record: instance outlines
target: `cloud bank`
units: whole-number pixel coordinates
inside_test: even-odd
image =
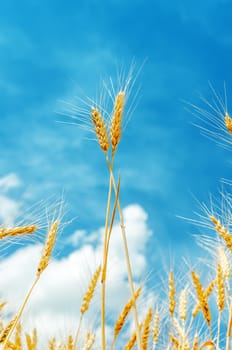
[[[71,333],[75,332],[78,322],[83,295],[96,268],[101,262],[104,227],[101,227],[92,232],[78,230],[66,238],[60,237],[64,245],[68,247],[70,252],[63,258],[53,257],[49,266],[42,276],[26,308],[23,318],[23,324],[27,331],[32,331],[33,327],[37,328],[43,343],[53,336],[64,339]],[[31,244],[20,248],[10,255],[0,260],[1,299],[8,302],[6,309],[6,318],[10,318],[18,309],[33,281],[43,246],[40,244]],[[115,321],[123,306],[130,297],[127,279],[127,272],[121,234],[120,225],[116,222],[110,243],[109,262],[107,278],[107,321],[109,327],[111,320]],[[147,223],[147,212],[138,204],[131,204],[123,210],[134,280],[136,285],[143,281],[147,266],[146,249],[151,232]],[[100,288],[98,288],[91,305],[86,315],[83,328],[98,333],[100,324]],[[4,220],[5,213],[1,211],[1,216]],[[0,184],[4,182],[0,178]]]

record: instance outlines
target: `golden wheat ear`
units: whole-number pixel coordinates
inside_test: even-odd
[[[99,144],[101,149],[105,152],[107,152],[110,146],[108,139],[108,133],[106,125],[104,122],[104,118],[101,115],[98,109],[92,107],[91,116],[92,116],[92,120],[97,138]]]
[[[125,96],[124,92],[120,91],[117,95],[115,101],[114,110],[111,123],[110,132],[111,136],[112,152],[113,157],[114,155],[117,147],[120,141],[121,137],[122,124],[122,120],[124,105],[124,100]]]
[[[93,297],[96,287],[100,274],[101,270],[101,266],[99,266],[95,272],[91,280],[87,290],[83,298],[82,304],[80,310],[82,315],[88,310],[89,306],[90,303]]]
[[[192,278],[195,288],[200,306],[205,319],[208,325],[209,326],[210,326],[211,320],[211,315],[208,303],[208,301],[203,288],[200,281],[199,277],[193,270],[192,272]]]
[[[53,222],[47,234],[47,237],[42,255],[37,268],[37,277],[39,277],[46,268],[48,265],[52,252],[56,238],[57,230],[58,230],[59,222],[58,220],[57,220]]]
[[[26,333],[25,335],[26,339],[26,342],[28,350],[36,350],[38,341],[37,332],[35,328],[33,331],[32,337],[31,335]]]
[[[11,228],[0,228],[0,239],[2,239],[8,237],[12,237],[16,236],[21,235],[31,234],[37,230],[37,225],[27,225],[25,226],[19,226]]]
[[[213,216],[210,216],[210,219],[215,226],[215,229],[218,234],[224,241],[227,247],[231,252],[232,250],[232,236],[228,229],[227,229],[221,224],[220,220]]]
[[[224,120],[225,124],[226,127],[229,133],[232,134],[232,119],[228,113],[229,112],[226,112]]]
[[[173,317],[175,309],[176,304],[175,295],[175,288],[174,277],[174,273],[172,270],[169,274],[169,310],[171,317]]]
[[[135,301],[137,300],[141,292],[141,287],[140,287],[135,291],[134,300],[130,299],[124,307],[115,324],[114,329],[114,338],[112,348],[119,334],[122,329],[129,314],[133,306],[134,302]]]

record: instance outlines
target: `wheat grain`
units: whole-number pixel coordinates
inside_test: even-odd
[[[192,273],[192,277],[194,285],[196,290],[199,303],[205,319],[209,326],[211,321],[211,316],[209,307],[208,303],[207,298],[204,293],[203,287],[202,287],[198,276],[193,270]]]
[[[48,265],[51,255],[54,245],[56,237],[57,231],[59,225],[59,221],[58,220],[53,222],[48,232],[44,248],[40,261],[38,265],[37,272],[37,276],[40,276],[44,270],[45,270]]]
[[[105,152],[107,152],[110,146],[108,139],[108,134],[106,126],[104,122],[104,118],[101,115],[97,108],[94,108],[92,107],[91,115],[95,130],[96,135],[101,149]]]
[[[83,298],[82,305],[80,311],[82,315],[88,310],[90,302],[91,301],[94,294],[95,289],[100,275],[101,270],[101,266],[99,266],[96,270],[91,280],[87,290]]]
[[[124,92],[120,91],[117,95],[115,101],[114,110],[112,118],[111,126],[110,130],[111,136],[112,152],[113,156],[119,143],[121,138],[122,119],[124,104],[124,96],[125,98]]]

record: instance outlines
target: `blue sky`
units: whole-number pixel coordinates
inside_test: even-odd
[[[140,203],[148,213],[150,225],[160,239],[171,244],[185,242],[187,230],[192,231],[184,223],[177,220],[175,215],[191,216],[196,205],[191,193],[199,200],[206,200],[209,192],[215,192],[220,177],[229,177],[229,154],[202,137],[197,129],[190,124],[196,121],[192,115],[185,110],[184,100],[199,104],[199,92],[207,98],[210,91],[207,81],[211,81],[217,91],[223,94],[223,82],[227,83],[228,97],[230,103],[231,24],[229,16],[231,5],[229,1],[218,1],[186,3],[180,1],[170,2],[153,1],[146,4],[141,1],[112,1],[104,2],[90,1],[66,2],[10,1],[2,5],[1,16],[0,56],[1,120],[1,175],[16,173],[33,202],[45,197],[65,191],[66,201],[70,208],[70,214],[79,218],[75,224],[83,228],[94,228],[103,221],[107,179],[103,166],[103,157],[94,143],[86,140],[86,135],[76,127],[57,123],[60,118],[54,111],[62,109],[58,101],[62,99],[70,100],[82,90],[89,96],[94,97],[102,77],[115,76],[117,67],[128,68],[134,58],[138,67],[145,61],[142,71],[137,80],[137,85],[140,90],[137,106],[123,136],[117,159],[122,179],[122,203],[126,205],[133,202]],[[97,214],[95,208],[101,208]]]
[[[148,270],[154,267],[157,249],[164,259],[176,253],[183,255],[192,248],[193,240],[188,236],[198,230],[176,216],[194,217],[193,212],[198,210],[196,199],[207,202],[210,193],[216,193],[220,187],[219,179],[230,177],[230,154],[202,136],[199,129],[195,128],[196,118],[186,110],[184,100],[200,106],[199,93],[209,100],[210,92],[208,81],[212,83],[218,93],[223,94],[223,85],[226,81],[229,107],[230,101],[232,76],[231,69],[232,53],[231,2],[226,0],[198,1],[71,1],[9,1],[1,3],[0,22],[0,104],[1,126],[0,131],[1,157],[0,178],[14,173],[19,184],[7,190],[7,196],[15,201],[22,200],[29,206],[39,200],[64,194],[68,209],[67,220],[76,217],[72,224],[66,227],[64,234],[68,236],[75,230],[95,230],[103,224],[108,179],[103,156],[96,143],[88,140],[89,135],[75,126],[56,122],[70,119],[55,113],[62,110],[61,100],[72,100],[81,93],[94,98],[99,88],[101,79],[115,78],[117,68],[129,69],[133,59],[140,66],[145,62],[135,84],[134,92],[139,91],[138,102],[125,131],[117,154],[116,165],[121,175],[121,199],[123,208],[134,203],[139,204],[148,215],[148,227],[153,233],[146,251],[149,263]]]

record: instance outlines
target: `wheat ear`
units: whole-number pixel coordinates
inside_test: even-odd
[[[198,299],[200,305],[205,319],[208,325],[210,327],[211,317],[209,306],[208,303],[207,298],[205,295],[203,288],[200,282],[200,280],[197,274],[193,271],[192,272],[192,277],[193,281],[196,291]]]
[[[1,333],[0,338],[0,343],[1,343],[5,342],[6,339],[15,322],[16,317],[14,317],[7,325],[3,330]],[[3,348],[4,350],[4,347]]]
[[[143,331],[142,336],[142,350],[148,350],[148,344],[150,332],[150,325],[152,318],[153,313],[151,308],[149,308],[149,309],[146,316],[144,323]]]
[[[57,231],[59,225],[59,221],[57,220],[53,222],[48,232],[47,237],[43,251],[40,261],[38,265],[37,272],[37,276],[39,277],[46,268],[48,265],[51,255],[54,245],[56,237]]]
[[[114,339],[113,344],[115,343],[116,339],[118,336],[125,323],[127,317],[134,303],[134,300],[132,299],[130,299],[124,307],[122,311],[115,324],[114,329]],[[141,287],[136,290],[134,297],[134,298],[136,301],[139,296],[141,291]]]
[[[36,277],[23,302],[16,316],[15,315],[14,321],[4,341],[2,350],[5,350],[7,343],[19,320],[30,297],[34,288],[38,282],[41,275],[47,266],[50,259],[55,240],[56,236],[57,228],[58,230],[59,221],[54,221],[49,230],[48,231],[47,237],[44,248],[37,270]]]
[[[68,338],[66,349],[67,350],[74,350],[74,343],[72,335],[69,335]]]
[[[222,225],[218,219],[213,216],[210,216],[211,221],[214,223],[215,227],[215,229],[221,238],[223,238],[224,241],[227,247],[231,252],[232,250],[232,236],[228,229],[227,229]]]
[[[96,286],[100,275],[101,270],[101,266],[99,266],[96,270],[91,280],[87,290],[83,298],[83,299],[80,311],[81,313],[82,314],[83,314],[88,310],[89,306],[90,303],[93,297]]]
[[[134,346],[136,342],[137,338],[137,331],[134,331],[134,332],[126,345],[125,344],[124,350],[131,350]],[[142,328],[142,324],[140,324],[139,326],[139,330],[140,332]]]
[[[174,277],[174,273],[172,270],[169,274],[169,311],[172,318],[175,310],[176,303],[175,298],[175,288]]]
[[[107,152],[110,146],[108,139],[108,134],[106,126],[104,122],[104,118],[101,115],[97,108],[93,108],[92,106],[91,117],[92,115],[92,121],[94,125],[96,135],[101,149],[105,152]]]
[[[180,346],[179,341],[171,332],[169,336],[170,337],[170,341],[175,347],[176,350],[178,348],[179,350],[179,344]]]
[[[22,350],[22,328],[20,323],[19,323],[16,328],[15,339],[15,345],[17,349],[18,350]]]
[[[215,286],[216,286],[217,282],[217,280],[216,279],[210,282],[210,283],[204,292],[205,298],[207,298],[207,300],[213,291]],[[201,306],[199,302],[195,307],[192,312],[192,317],[195,318],[200,310],[201,310]]]
[[[224,279],[223,272],[222,268],[220,264],[218,264],[217,267],[217,282],[218,294],[218,298],[217,303],[219,312],[222,312],[225,306],[225,292]]]
[[[120,141],[121,137],[122,119],[124,104],[124,100],[125,96],[124,92],[120,91],[117,95],[115,101],[114,110],[112,118],[111,126],[110,131],[111,136],[112,152],[113,156],[114,156],[116,149]]]
[[[153,350],[155,349],[157,342],[158,344],[159,334],[159,314],[158,310],[156,310],[154,315],[153,328]]]
[[[217,266],[217,292],[218,290],[217,297],[217,304],[219,312],[218,319],[218,325],[217,344],[217,348],[219,348],[220,328],[221,318],[221,314],[225,306],[225,292],[224,279],[222,267],[219,263]]]
[[[37,332],[35,328],[33,331],[33,332],[32,336],[28,334],[26,334],[26,341],[28,350],[36,350],[37,345],[38,341]]]
[[[56,348],[56,340],[53,336],[53,338],[49,340],[48,350],[55,350]]]
[[[224,118],[225,124],[225,125],[229,133],[232,134],[232,119],[228,113],[227,111]]]
[[[213,341],[209,340],[211,341],[207,341],[202,344],[199,349],[200,350],[204,350],[202,349],[206,348],[206,350],[213,350],[215,349],[215,345]]]
[[[193,342],[192,349],[193,350],[199,350],[199,339],[198,335],[195,335]]]
[[[187,314],[187,289],[185,289],[181,291],[179,299],[179,306],[178,310],[180,319],[184,322],[185,320],[186,322]]]
[[[9,228],[0,228],[0,239],[2,239],[11,236],[11,237],[21,235],[27,234],[31,234],[37,230],[37,225],[28,225],[26,226],[17,227]]]
[[[218,246],[217,250],[218,252],[218,259],[221,266],[224,278],[226,279],[230,278],[231,274],[231,271],[230,262],[226,253],[222,246]]]
[[[95,341],[95,334],[93,335],[91,335],[88,331],[85,343],[82,349],[83,350],[90,350],[92,347]]]
[[[99,266],[92,277],[85,294],[84,295],[82,300],[82,304],[80,310],[81,314],[78,325],[76,333],[74,340],[74,349],[76,349],[79,335],[81,327],[83,316],[88,309],[91,301],[93,297],[96,287],[101,271],[101,266]]]

